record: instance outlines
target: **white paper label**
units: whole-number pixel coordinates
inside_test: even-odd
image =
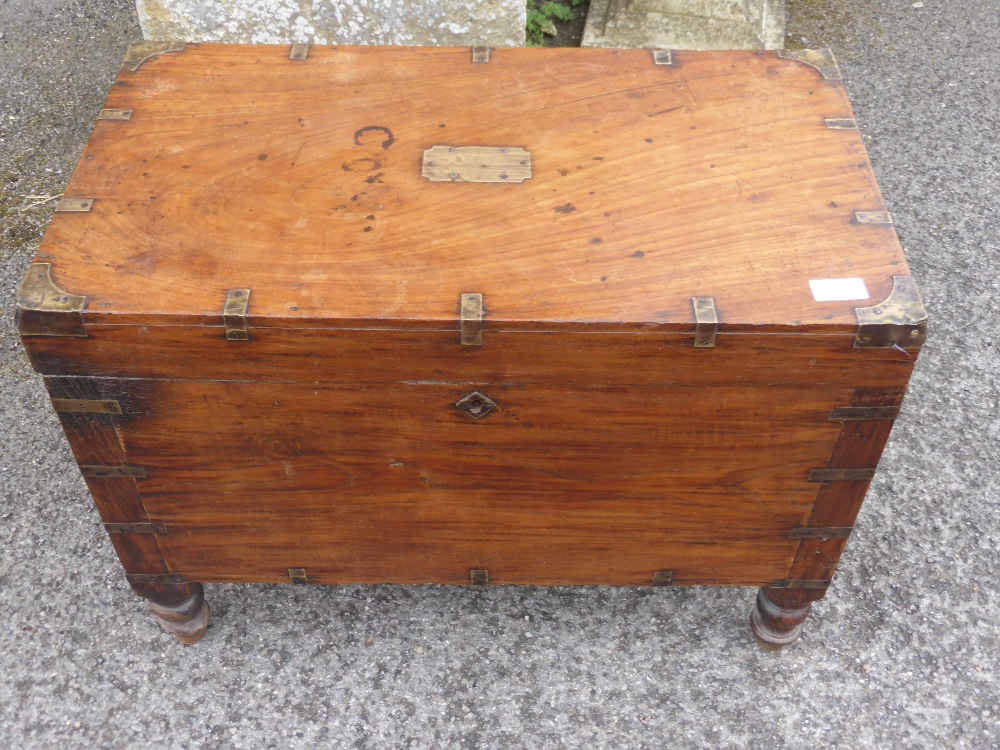
[[[870,299],[862,278],[843,278],[841,279],[818,279],[810,280],[809,284],[815,300],[819,302],[834,301],[865,300]]]

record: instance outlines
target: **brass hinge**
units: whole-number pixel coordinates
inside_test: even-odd
[[[788,539],[819,539],[824,540],[836,538],[848,538],[854,527],[829,527],[825,528],[815,527],[801,527],[790,530],[788,534]]]
[[[653,49],[652,54],[654,64],[659,65],[672,66],[673,64],[672,51],[668,49]]]
[[[155,522],[143,522],[139,523],[105,523],[104,526],[108,534],[142,534],[165,535],[168,533],[165,523]]]
[[[113,400],[95,400],[54,398],[50,400],[56,413],[86,413],[119,415],[123,414],[120,402]]]
[[[85,465],[80,465],[81,475],[88,478],[146,478],[146,470],[142,467],[124,465],[118,466]]]
[[[472,63],[489,63],[492,49],[490,46],[473,46],[471,52],[471,59]]]
[[[51,263],[33,263],[29,267],[18,291],[16,299],[16,320],[18,329],[22,336],[50,336],[87,337],[82,315],[87,303],[87,297],[67,293],[57,287],[51,278]]]
[[[489,581],[488,569],[470,569],[469,574],[471,585],[483,586],[488,585]]]
[[[778,58],[797,61],[815,68],[825,80],[842,80],[842,76],[832,53],[829,49],[780,50],[775,53]]]
[[[182,52],[185,48],[185,42],[179,41],[141,41],[130,44],[121,68],[131,72],[136,72],[145,62],[162,54]]]
[[[125,121],[130,120],[134,110],[128,109],[102,109],[97,119],[99,120],[112,121]]]
[[[309,582],[305,568],[289,568],[287,570],[289,579],[292,584],[306,584]]]
[[[228,291],[224,307],[223,316],[226,340],[243,341],[249,340],[246,318],[249,303],[250,289],[233,289]]]
[[[854,348],[918,348],[925,342],[927,333],[927,315],[915,282],[910,276],[893,276],[893,287],[889,296],[878,305],[864,308],[854,308],[859,325],[854,344]]]
[[[824,122],[826,127],[833,130],[857,130],[858,126],[856,120],[852,118],[826,118]]]
[[[673,570],[660,570],[653,573],[651,585],[655,587],[660,587],[672,585]]]
[[[94,199],[84,199],[62,198],[55,207],[55,212],[60,213],[85,213],[91,211],[94,203]]]
[[[183,576],[178,574],[126,574],[127,581],[137,584],[178,584],[187,582]]]
[[[479,293],[461,293],[460,298],[460,342],[462,346],[482,346],[482,340],[484,309],[484,295]]]
[[[716,344],[717,332],[719,319],[713,296],[697,296],[691,298],[696,324],[694,342],[694,348],[714,348]]]
[[[768,588],[791,588],[814,589],[828,589],[833,581],[801,579],[783,579],[768,584]]]
[[[295,61],[300,61],[308,59],[311,44],[301,43],[291,44],[289,55],[289,59]]]
[[[875,468],[828,468],[824,469],[811,469],[809,476],[808,481],[813,482],[848,481],[868,481],[873,478],[876,470]]]
[[[836,407],[830,412],[829,421],[862,421],[887,419],[892,420],[898,417],[900,409],[898,406],[880,406],[876,407]]]

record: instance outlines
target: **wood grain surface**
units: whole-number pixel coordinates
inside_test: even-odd
[[[723,326],[783,326],[809,330],[854,330],[856,301],[817,302],[810,292],[809,279],[863,278],[873,304],[889,294],[892,275],[909,273],[892,227],[856,223],[853,212],[885,210],[858,131],[829,129],[824,120],[853,116],[840,81],[826,80],[811,66],[763,52],[674,52],[674,65],[654,65],[649,51],[496,49],[488,64],[472,64],[468,48],[312,47],[307,61],[290,61],[288,46],[205,45],[148,60],[135,72],[122,71],[105,106],[134,112],[128,121],[99,121],[65,195],[95,199],[90,213],[56,213],[37,259],[52,262],[54,280],[65,291],[88,296],[86,321],[142,324],[203,323],[220,314],[227,288],[251,288],[250,323],[296,327],[453,328],[460,292],[484,293],[487,323],[495,330],[616,330],[641,323],[676,332],[691,326],[690,296],[715,296]],[[524,147],[531,154],[532,177],[521,184],[434,183],[420,176],[423,151],[436,145]]]

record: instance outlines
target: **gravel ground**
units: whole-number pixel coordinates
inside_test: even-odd
[[[6,748],[610,747],[615,748],[998,748],[1000,604],[996,593],[1000,446],[995,299],[1000,295],[996,209],[1000,188],[1000,39],[997,0],[789,0],[789,46],[830,46],[836,51],[888,203],[933,320],[909,398],[831,591],[816,607],[799,644],[775,656],[757,650],[745,625],[754,592],[737,589],[529,589],[525,588],[208,586],[216,622],[200,645],[184,648],[162,633],[127,587],[41,387],[22,354],[9,312],[0,316],[0,644],[0,745]],[[0,0],[0,309],[12,310],[14,291],[50,217],[52,201],[29,206],[63,190],[128,41],[140,35],[129,0]]]

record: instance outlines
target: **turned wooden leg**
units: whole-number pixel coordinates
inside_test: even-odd
[[[822,596],[822,592],[808,591],[800,589],[760,588],[757,595],[755,605],[750,618],[751,629],[761,647],[769,651],[776,651],[794,642],[800,637],[803,623],[810,613],[813,599]]]
[[[200,583],[139,583],[130,581],[130,585],[137,594],[147,599],[150,607],[162,628],[184,644],[195,644],[204,637],[209,623],[210,611],[205,602],[203,588]]]

